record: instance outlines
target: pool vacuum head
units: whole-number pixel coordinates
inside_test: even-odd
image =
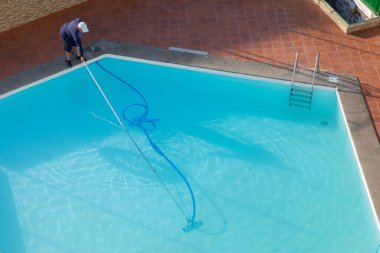
[[[191,232],[191,231],[200,227],[203,225],[202,221],[189,221],[187,225],[183,228],[183,231],[186,233]]]

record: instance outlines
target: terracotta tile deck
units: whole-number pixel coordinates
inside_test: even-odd
[[[63,55],[62,43],[58,33],[62,24],[78,16],[86,21],[92,31],[84,37],[84,45],[104,39],[166,48],[172,46],[208,51],[213,55],[232,57],[259,61],[281,65],[293,65],[296,48],[300,51],[300,67],[313,68],[316,51],[320,53],[320,70],[341,74],[355,75],[359,77],[378,135],[380,134],[380,27],[351,35],[346,35],[310,0],[265,0],[178,0],[174,1],[164,0],[115,0],[111,2],[103,0],[90,0],[84,3],[26,24],[0,34],[0,79],[6,77],[33,66],[50,60]]]

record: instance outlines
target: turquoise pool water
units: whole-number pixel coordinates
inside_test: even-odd
[[[106,57],[97,61],[105,68],[135,87],[145,98],[149,106],[149,118],[156,119],[157,128],[149,133],[151,138],[183,173],[191,185],[196,203],[196,220],[203,221],[203,226],[188,233],[181,231],[187,222],[180,208],[189,216],[192,211],[191,199],[183,179],[153,149],[141,129],[127,125],[128,131],[153,165],[177,204],[173,200],[136,149],[129,137],[122,129],[84,67],[79,68],[12,95],[0,99],[0,253],[87,252],[95,253],[116,252],[202,252],[207,253],[234,252],[286,253],[305,252],[316,253],[375,252],[380,236],[339,106],[336,91],[329,89],[316,88],[311,110],[288,106],[290,87],[278,81],[191,70],[179,67]],[[125,106],[143,102],[135,91],[103,70],[94,62],[89,67],[121,118]],[[141,115],[141,108],[136,108],[129,112],[132,117]]]

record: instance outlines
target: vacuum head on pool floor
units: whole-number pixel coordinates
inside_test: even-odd
[[[197,221],[195,222],[189,221],[187,225],[183,228],[183,231],[186,233],[191,232],[191,231],[200,227],[203,225],[202,221]]]

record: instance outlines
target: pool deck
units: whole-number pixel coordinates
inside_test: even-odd
[[[322,85],[333,85],[326,80],[330,75],[339,75],[338,91],[363,172],[378,218],[380,218],[380,147],[378,138],[380,131],[380,27],[350,35],[342,33],[332,20],[310,0],[259,1],[229,0],[219,1],[215,0],[197,1],[182,0],[178,1],[115,1],[112,5],[103,0],[90,0],[84,3],[7,31],[0,34],[0,94],[7,92],[65,69],[62,47],[58,31],[62,24],[78,16],[87,22],[91,31],[84,38],[84,45],[91,45],[96,49],[86,52],[89,59],[105,53],[110,53],[148,59],[276,78],[290,80],[296,50],[300,51],[299,71],[296,76],[297,81],[310,82],[316,52],[320,52],[320,71],[315,82]],[[208,57],[169,51],[168,46],[180,47],[210,52]]]

